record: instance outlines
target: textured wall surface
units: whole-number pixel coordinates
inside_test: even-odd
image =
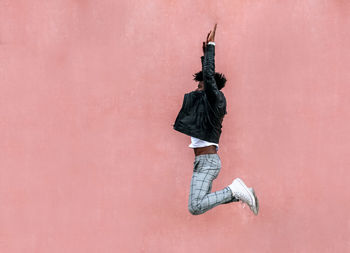
[[[160,0],[145,1],[125,0],[50,0],[24,1],[0,0],[0,253],[67,253],[148,252],[186,253],[191,252],[267,252],[303,253],[318,252],[350,252],[350,171],[350,3],[345,0],[220,0],[216,1]],[[188,147],[189,137],[173,131],[172,126],[182,102],[183,94],[196,88],[191,75],[200,69],[201,43],[217,21],[216,70],[226,74],[228,81],[224,90],[228,103],[219,153],[223,168],[212,189],[217,190],[226,186],[239,176],[255,188],[261,204],[259,217],[253,216],[249,210],[236,203],[220,206],[200,216],[193,216],[186,210],[194,156]]]

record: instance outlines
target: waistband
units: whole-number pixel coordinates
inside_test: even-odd
[[[218,154],[200,154],[202,155],[195,156],[195,161],[202,160],[200,159],[207,158],[212,158],[216,157],[219,158]]]

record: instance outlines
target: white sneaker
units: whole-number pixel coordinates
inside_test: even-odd
[[[255,192],[253,188],[248,188],[245,184],[240,178],[236,178],[229,187],[230,188],[232,192],[234,197],[240,200],[248,205],[255,215],[257,215],[259,211],[258,199],[257,198],[255,194]]]
[[[252,210],[256,216],[257,214],[258,216],[259,208],[259,202],[257,197],[253,188],[249,188],[252,192],[253,196],[254,194],[255,202],[255,208],[256,209]]]

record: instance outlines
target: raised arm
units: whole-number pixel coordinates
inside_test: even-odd
[[[210,102],[214,102],[219,95],[219,91],[217,87],[216,82],[214,77],[215,73],[215,43],[214,41],[216,29],[217,24],[215,24],[214,31],[210,31],[210,32],[207,37],[207,41],[205,49],[204,58],[204,60],[202,57],[202,68],[204,85],[204,89]]]

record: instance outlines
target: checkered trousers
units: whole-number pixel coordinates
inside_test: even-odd
[[[227,187],[219,191],[213,192],[211,193],[212,184],[213,180],[217,178],[221,168],[221,162],[219,156],[216,154],[203,154],[195,157],[193,173],[191,184],[188,207],[191,214],[198,215],[203,213],[209,210],[218,205],[230,202],[237,201],[232,195],[231,190]]]

